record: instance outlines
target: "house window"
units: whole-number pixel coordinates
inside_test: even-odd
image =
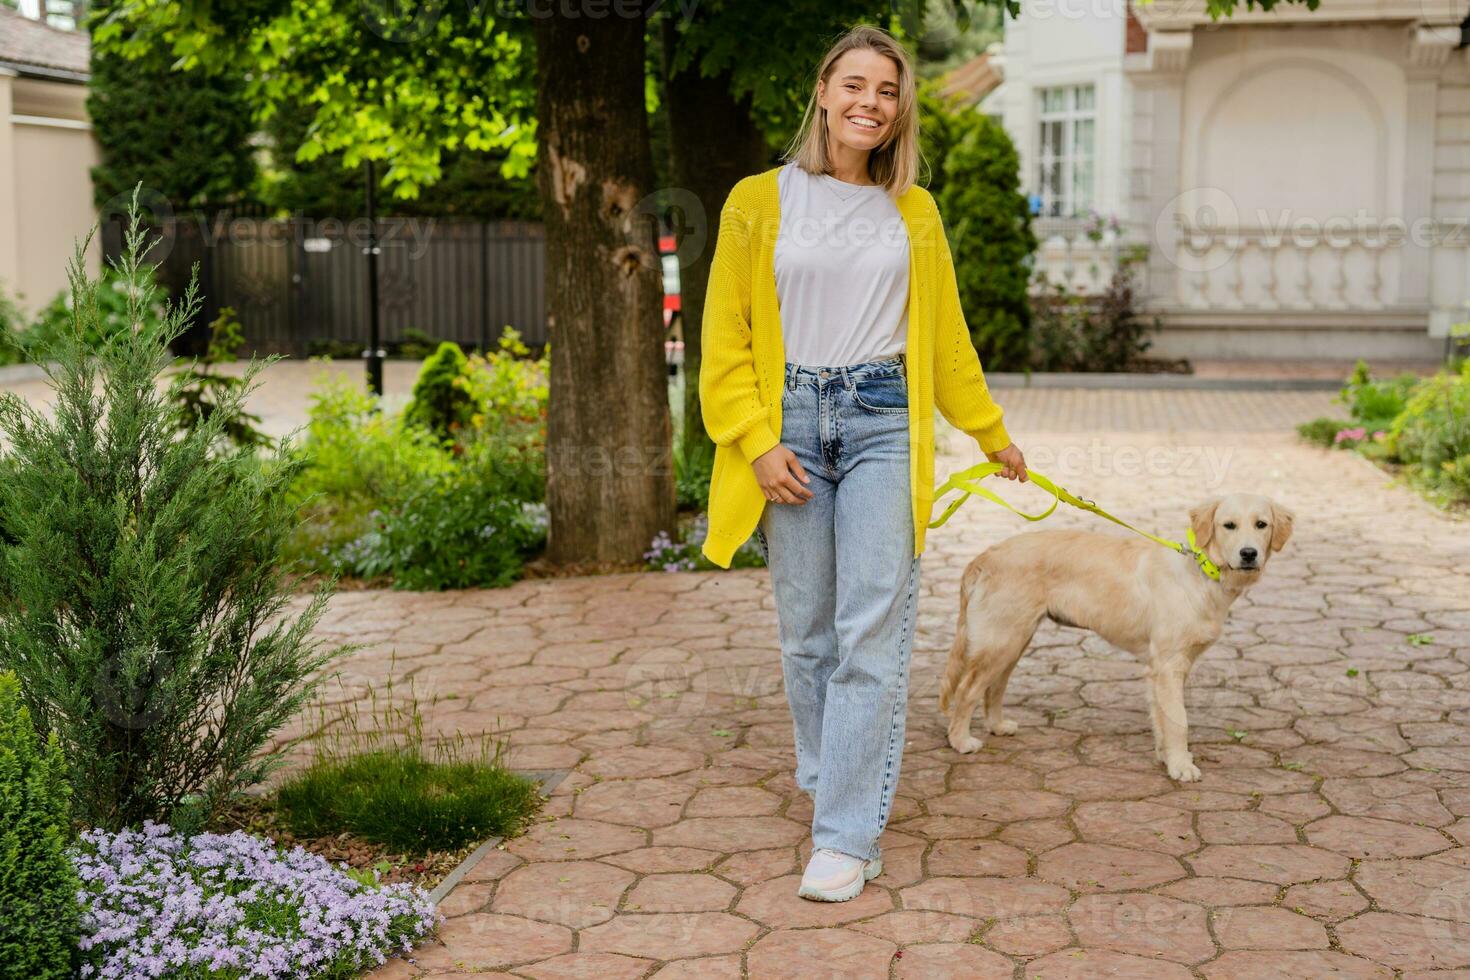
[[[1039,122],[1040,126],[1038,187],[1042,216],[1071,217],[1085,212],[1092,206],[1095,120],[1095,93],[1092,84],[1039,89]]]

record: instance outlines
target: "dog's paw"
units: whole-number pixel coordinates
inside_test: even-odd
[[[1005,736],[1015,734],[1018,730],[1018,723],[1013,720],[1006,719],[989,729],[992,734]]]
[[[1182,782],[1193,782],[1201,779],[1201,771],[1192,761],[1192,757],[1187,756],[1166,763],[1170,778]]]
[[[972,735],[967,735],[957,739],[951,739],[951,745],[956,751],[962,754],[967,754],[972,753],[982,748],[984,744],[983,740]]]

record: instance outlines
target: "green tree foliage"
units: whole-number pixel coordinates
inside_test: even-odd
[[[1029,347],[1030,307],[1027,290],[1032,256],[1039,244],[1031,229],[1028,202],[1019,189],[1019,156],[1004,129],[987,115],[971,112],[959,117],[964,134],[943,158],[944,186],[937,198],[953,254],[962,307],[981,361],[991,370],[1017,370],[1025,365]]]
[[[13,673],[0,672],[0,965],[0,975],[38,980],[65,980],[73,975],[73,961],[79,933],[80,909],[75,896],[80,884],[66,851],[71,842],[69,804],[70,789],[60,743],[54,732],[43,742],[37,734],[21,696],[19,683]]]
[[[526,177],[535,158],[535,65],[531,18],[494,4],[426,2],[403,5],[352,0],[261,0],[251,3],[219,4],[198,0],[118,0],[121,6],[94,28],[94,38],[122,53],[143,55],[161,44],[170,48],[181,69],[217,73],[247,64],[245,96],[262,126],[284,105],[316,106],[309,133],[296,152],[297,163],[340,152],[343,169],[358,174],[365,159],[386,160],[381,182],[398,197],[410,199],[444,177],[443,153],[463,148],[473,152],[504,151],[501,169],[504,178]]]
[[[0,610],[0,668],[15,671],[37,727],[58,737],[73,768],[74,813],[90,825],[113,829],[156,818],[188,831],[197,828],[229,794],[259,781],[281,762],[280,752],[262,749],[314,692],[317,672],[342,650],[321,653],[310,633],[331,594],[328,581],[295,619],[283,613],[292,596],[279,555],[295,516],[286,492],[302,463],[286,454],[260,460],[252,453],[212,454],[228,422],[238,416],[251,379],[274,358],[246,369],[246,385],[223,396],[213,412],[184,437],[177,432],[177,392],[159,384],[171,360],[167,347],[198,308],[197,281],[158,324],[142,315],[152,296],[139,272],[143,246],[135,188],[125,252],[115,268],[131,285],[132,327],[93,351],[83,341],[97,318],[96,283],[86,277],[85,252],[96,229],[75,249],[69,270],[75,323],[50,352],[55,411],[45,416],[10,392],[0,397],[0,433],[7,444],[0,507],[11,545],[0,556],[9,601]]]
[[[128,192],[140,179],[149,196],[158,195],[174,211],[236,201],[248,196],[255,178],[255,162],[248,145],[252,122],[241,72],[238,68],[213,75],[177,73],[171,69],[174,58],[162,43],[136,47],[137,58],[122,57],[105,34],[93,40],[87,106],[102,162],[91,169],[95,205],[121,214]],[[96,24],[116,6],[118,0],[98,0],[88,18]]]
[[[920,60],[919,71],[927,77],[935,77],[953,69],[985,52],[989,44],[1004,40],[1004,20],[1008,15],[1000,5],[990,5],[970,0],[956,3],[945,0],[922,0],[925,8],[922,25],[915,24],[911,18],[900,18],[906,32],[913,35],[914,50]]]
[[[365,213],[365,181],[362,167],[355,173],[344,170],[342,150],[325,153],[306,163],[296,160],[296,150],[307,142],[316,107],[282,104],[263,125],[267,148],[256,196],[272,209],[313,217],[349,217]],[[463,148],[441,153],[442,178],[423,188],[416,200],[378,198],[377,205],[380,216],[455,217],[536,221],[540,219],[540,198],[532,175],[506,178],[502,172],[507,152],[504,148],[480,151]]]

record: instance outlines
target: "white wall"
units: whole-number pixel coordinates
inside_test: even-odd
[[[1202,277],[1181,276],[1169,305],[1223,308],[1377,309],[1412,301],[1404,289],[1402,249],[1387,246],[1381,230],[1409,217],[1407,154],[1409,119],[1401,26],[1357,25],[1314,30],[1257,27],[1217,31],[1197,30],[1183,89],[1179,186],[1215,203],[1208,220],[1246,235],[1239,243],[1221,245],[1202,262],[1209,267]]]
[[[983,103],[985,112],[999,113],[1021,156],[1021,186],[1027,195],[1037,191],[1038,123],[1036,90],[1044,87],[1092,83],[1096,93],[1094,208],[1106,215],[1121,212],[1121,179],[1127,120],[1122,64],[1126,27],[1126,7],[1123,0],[1026,0],[1020,18],[1005,17],[1004,68],[1006,84]]]

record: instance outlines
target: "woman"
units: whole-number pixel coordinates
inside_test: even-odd
[[[921,554],[933,499],[933,408],[973,438],[1008,479],[1027,479],[1023,453],[1012,444],[989,392],[962,314],[949,247],[931,194],[916,185],[918,150],[914,76],[906,53],[889,33],[861,25],[840,38],[820,63],[816,87],[786,164],[739,181],[723,207],[702,328],[701,400],[705,425],[717,446],[704,554],[722,568],[754,532],[770,569],[778,616],[783,673],[794,724],[797,784],[814,798],[813,848],[798,894],[818,901],[849,901],[882,869],[878,838],[886,825],[900,769]]]

